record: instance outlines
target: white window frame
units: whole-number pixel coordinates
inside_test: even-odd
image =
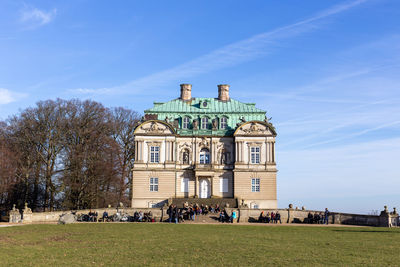
[[[225,117],[221,117],[220,120],[220,129],[227,129],[227,118]]]
[[[190,121],[189,117],[184,117],[182,121],[182,128],[185,129],[189,129]]]
[[[258,146],[254,146],[250,147],[250,156],[251,164],[260,164],[260,157],[261,153],[260,152],[261,148]]]
[[[204,117],[202,118],[201,119],[201,129],[208,129],[208,125],[209,125],[208,121],[209,121],[208,117]]]
[[[251,192],[260,192],[260,178],[252,178],[251,181]]]
[[[202,164],[210,164],[210,153],[208,149],[202,149],[200,152],[199,159],[199,163]]]
[[[190,192],[189,191],[189,183],[190,179],[188,178],[182,178],[181,181],[181,192],[186,193]]]
[[[150,146],[150,163],[159,163],[160,161],[160,146]]]
[[[158,178],[154,177],[151,177],[149,180],[149,188],[150,192],[158,192],[159,187]]]
[[[227,178],[220,178],[220,192],[223,193],[228,193],[229,191],[229,179]]]

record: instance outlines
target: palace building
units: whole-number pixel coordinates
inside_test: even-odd
[[[136,150],[132,182],[132,207],[143,208],[162,206],[170,200],[184,198],[219,199],[236,199],[237,205],[246,205],[251,208],[277,208],[277,196],[275,152],[275,141],[276,135],[275,128],[266,116],[266,112],[257,108],[254,103],[243,103],[229,97],[229,85],[218,85],[218,98],[192,98],[191,93],[192,86],[188,84],[181,84],[181,93],[179,98],[164,103],[154,102],[154,107],[144,111],[145,115],[142,121],[135,129],[135,146]]]

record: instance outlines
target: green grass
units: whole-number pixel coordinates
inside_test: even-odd
[[[197,266],[213,265],[236,266],[264,266],[268,265],[287,266],[304,266],[333,265],[348,266],[353,265],[366,266],[400,266],[400,229],[348,227],[319,227],[224,225],[146,224],[125,223],[103,224],[99,223],[87,224],[82,223],[70,225],[34,225],[0,228],[0,266],[88,266],[145,265],[160,266],[164,265]]]

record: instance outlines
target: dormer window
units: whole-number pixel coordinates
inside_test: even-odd
[[[207,117],[203,117],[201,120],[201,129],[208,129],[208,119]]]
[[[226,129],[227,127],[227,119],[226,117],[222,117],[220,120],[220,129]]]
[[[185,117],[183,118],[182,127],[184,129],[189,129],[189,125],[190,121],[189,117]]]

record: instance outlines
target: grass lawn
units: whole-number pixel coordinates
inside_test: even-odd
[[[346,266],[353,265],[366,266],[400,266],[400,229],[348,227],[255,226],[241,225],[157,224],[115,223],[104,224],[100,223],[84,223],[68,225],[34,225],[0,228],[0,266],[86,266],[145,265],[160,266],[164,265],[199,266],[210,265],[241,266],[253,265],[262,266],[271,265],[286,266],[337,265]]]

